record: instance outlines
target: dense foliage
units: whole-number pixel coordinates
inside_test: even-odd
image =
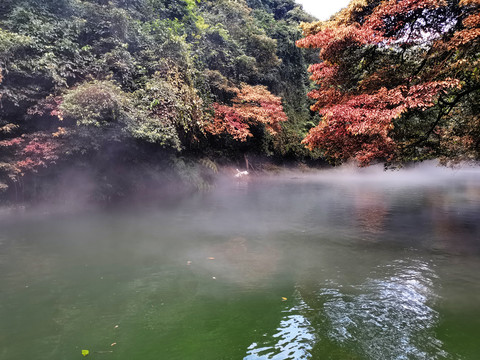
[[[479,69],[480,5],[479,0],[353,0],[348,7],[341,11],[329,21],[305,24],[303,28],[305,37],[297,42],[298,47],[320,48],[321,63],[310,66],[311,78],[318,86],[308,95],[317,102],[311,108],[322,116],[321,123],[310,131],[304,142],[310,148],[320,148],[334,163],[354,158],[363,166],[377,159],[392,163],[441,157],[444,161],[480,159],[480,119],[479,115],[480,93]]]
[[[389,164],[436,158],[446,161],[480,159],[479,68],[480,4],[478,0],[355,0],[328,21],[316,22],[291,0],[4,0],[0,4],[0,194],[35,198],[41,179],[52,179],[72,168],[90,172],[107,199],[131,189],[158,186],[158,170],[172,169],[173,182],[188,182],[202,188],[219,160],[240,161],[247,155],[258,155],[281,159],[305,160],[322,156],[337,164],[354,158],[363,166],[379,160]],[[307,63],[315,63],[309,67],[314,84],[308,82]]]
[[[119,177],[127,177],[117,169],[151,168],[160,167],[173,169],[181,178],[192,163],[194,168],[209,163],[208,158],[243,158],[244,152],[298,158],[310,156],[300,143],[309,128],[311,119],[305,94],[308,86],[306,52],[297,48],[294,42],[301,37],[300,22],[313,20],[292,0],[200,0],[1,0],[0,12],[0,192],[9,188],[28,196],[39,178],[51,178],[71,165],[92,171],[98,180],[111,187],[117,186]],[[238,117],[242,135],[236,133],[227,113]],[[187,182],[193,177],[186,174]]]

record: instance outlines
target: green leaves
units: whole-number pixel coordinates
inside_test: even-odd
[[[136,149],[129,152],[130,159],[138,155],[134,151],[171,151],[175,153],[191,153],[201,156],[213,151],[219,154],[232,154],[236,151],[225,150],[224,139],[205,136],[206,123],[210,122],[214,114],[212,102],[229,104],[241,83],[266,86],[272,94],[281,95],[290,118],[296,118],[297,122],[288,135],[283,137],[287,148],[290,140],[300,147],[299,139],[292,132],[302,131],[309,116],[304,97],[306,78],[303,53],[293,45],[299,32],[297,23],[306,16],[292,0],[237,0],[137,0],[133,1],[21,0],[0,0],[0,77],[3,81],[0,87],[0,142],[11,143],[15,138],[22,142],[0,151],[0,178],[5,185],[18,180],[21,163],[22,174],[78,160],[88,163],[91,155],[124,142]],[[42,153],[29,160],[24,150],[28,144]],[[253,151],[267,153],[260,141],[247,144]],[[262,124],[255,129],[269,141]],[[55,143],[55,149],[43,146]]]
[[[196,89],[189,83],[186,74],[182,74],[178,68],[172,66],[165,72],[158,72],[146,83],[144,88],[139,90],[135,94],[135,103],[128,129],[134,137],[153,143],[159,144],[165,147],[171,147],[179,151],[186,146],[188,147],[192,137],[201,133],[204,114],[203,109],[203,102],[198,95]]]
[[[70,118],[75,121],[77,125],[103,127],[109,123],[119,121],[125,116],[125,112],[124,108],[128,105],[129,97],[116,85],[110,81],[94,81],[85,83],[67,92],[61,105],[60,109],[66,119]]]
[[[11,56],[14,55],[14,52],[22,48],[28,47],[33,44],[33,40],[31,37],[11,32],[7,30],[0,28],[0,57],[3,58],[7,56]]]

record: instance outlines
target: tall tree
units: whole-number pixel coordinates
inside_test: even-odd
[[[310,108],[320,113],[322,120],[303,141],[309,148],[320,148],[334,163],[354,158],[363,166],[377,159],[389,162],[415,160],[437,157],[454,158],[480,158],[478,103],[480,84],[478,75],[479,49],[479,0],[353,0],[348,6],[328,21],[303,25],[304,38],[297,42],[297,47],[320,48],[321,63],[310,66],[311,78],[318,86],[308,95],[317,102]]]

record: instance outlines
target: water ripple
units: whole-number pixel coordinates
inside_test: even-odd
[[[310,359],[315,337],[314,330],[309,321],[303,314],[309,310],[307,305],[300,298],[297,293],[298,305],[285,311],[285,315],[281,321],[276,333],[274,335],[264,334],[260,341],[252,343],[248,348],[247,354],[243,360],[264,360],[269,359],[276,360],[299,359]]]
[[[383,276],[379,278],[369,278],[362,284],[346,289],[339,286],[323,288],[320,292],[320,297],[323,302],[323,310],[326,316],[327,336],[339,345],[357,349],[358,353],[369,359],[383,359],[387,360],[418,359],[449,359],[448,354],[442,350],[443,343],[435,337],[435,329],[439,321],[439,313],[432,308],[436,298],[433,288],[435,274],[428,264],[420,261],[398,261],[390,266],[378,269],[377,273],[383,272]]]

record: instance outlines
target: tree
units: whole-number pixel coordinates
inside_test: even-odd
[[[292,0],[91,0],[0,0],[0,190],[2,199],[12,198],[12,189],[36,196],[31,185],[50,182],[71,167],[86,167],[107,185],[112,183],[104,174],[114,174],[118,167],[136,164],[147,167],[158,166],[159,158],[165,167],[170,166],[172,157],[203,159],[206,155],[232,158],[245,151],[271,155],[288,153],[295,157],[300,146],[302,157],[309,152],[300,145],[310,119],[304,95],[308,80],[305,70],[305,51],[294,46],[294,41],[300,38],[299,22],[313,20]],[[290,119],[281,136],[271,137],[270,133],[278,132],[286,117],[284,109]],[[228,136],[205,136],[207,131]],[[274,142],[280,143],[281,151],[275,149]],[[248,139],[254,133],[252,141],[234,141]],[[231,123],[232,115],[238,123]]]
[[[318,86],[307,95],[317,102],[310,108],[323,116],[320,124],[311,130],[303,142],[309,148],[320,148],[334,163],[354,158],[362,165],[367,165],[378,158],[387,162],[415,160],[445,156],[451,158],[480,157],[478,138],[478,113],[472,113],[472,100],[478,97],[479,83],[478,74],[479,0],[391,0],[387,1],[369,0],[353,0],[350,5],[328,21],[303,25],[304,38],[297,42],[297,47],[320,48],[321,63],[310,66],[311,78]],[[449,145],[459,141],[459,136],[465,144],[464,149],[454,152],[448,150]],[[473,118],[461,120],[461,114],[455,111],[461,104]]]
[[[281,98],[270,93],[266,87],[262,86],[252,86],[243,84],[241,88],[236,90],[236,95],[232,102],[232,106],[216,103],[214,103],[215,114],[213,122],[206,127],[207,131],[215,135],[223,133],[230,134],[235,140],[246,141],[247,137],[251,137],[252,134],[250,130],[251,126],[263,124],[268,132],[275,135],[280,129],[280,123],[288,119],[283,110]]]

